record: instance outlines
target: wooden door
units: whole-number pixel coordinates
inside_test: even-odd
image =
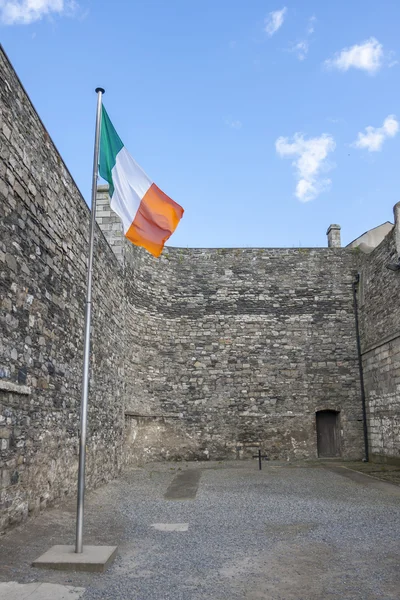
[[[326,410],[327,411],[320,411],[316,413],[317,439],[318,457],[334,457],[340,455],[338,428],[338,420],[339,414],[338,412]]]

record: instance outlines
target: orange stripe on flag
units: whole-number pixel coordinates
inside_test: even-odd
[[[175,230],[184,212],[183,208],[164,193],[153,183],[145,194],[142,199],[135,217],[126,235],[131,242],[147,249],[154,257],[159,257],[161,253],[165,243]]]

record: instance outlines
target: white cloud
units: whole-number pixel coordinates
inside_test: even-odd
[[[330,68],[335,68],[342,71],[346,71],[353,67],[359,69],[366,71],[371,74],[375,73],[383,66],[384,56],[383,47],[376,38],[372,37],[360,44],[356,44],[349,48],[345,48],[341,51],[335,54],[334,58],[325,61],[325,65]]]
[[[225,119],[225,124],[229,127],[233,129],[241,129],[242,127],[242,122],[239,120],[234,120],[230,118],[226,118],[228,119]]]
[[[306,57],[308,53],[309,49],[310,43],[308,39],[313,33],[315,28],[316,17],[312,16],[309,20],[306,32],[304,39],[299,40],[298,42],[292,45],[289,49],[290,52],[296,53],[297,57],[302,62]]]
[[[315,28],[316,18],[315,16],[311,16],[309,20],[307,30],[307,34],[310,35],[314,32]]]
[[[296,167],[297,181],[295,196],[302,202],[307,202],[314,199],[322,192],[330,188],[331,180],[326,178],[320,178],[321,172],[327,171],[330,167],[326,161],[327,155],[335,149],[335,142],[332,136],[328,134],[323,134],[319,137],[310,138],[307,141],[301,133],[296,133],[293,138],[293,142],[289,142],[287,138],[281,137],[276,140],[276,151],[282,157],[296,157],[292,164]]]
[[[366,133],[359,132],[357,140],[352,145],[357,148],[362,149],[366,149],[370,152],[380,151],[385,140],[389,137],[393,137],[399,132],[399,123],[394,115],[389,115],[384,121],[382,127],[375,128],[371,126],[366,127]]]
[[[21,24],[28,24],[40,20],[44,17],[54,14],[60,15],[65,14],[71,14],[77,7],[75,0],[0,0],[0,21],[4,24],[8,25]]]
[[[280,10],[270,12],[268,16],[265,20],[265,30],[268,35],[271,36],[281,27],[284,21],[285,15],[287,11],[286,6]]]
[[[309,42],[306,40],[302,40],[293,46],[292,51],[296,53],[299,60],[301,61],[305,59],[309,49]]]
[[[334,124],[345,124],[346,122],[344,118],[342,117],[327,117],[327,121]]]

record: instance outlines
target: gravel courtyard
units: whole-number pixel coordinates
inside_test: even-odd
[[[262,472],[258,471],[257,461],[228,463],[153,464],[127,472],[119,479],[87,495],[85,533],[85,543],[92,544],[118,545],[118,557],[106,574],[68,573],[38,570],[29,566],[32,561],[54,544],[72,544],[74,540],[75,507],[73,502],[51,510],[0,537],[0,599],[16,600],[25,598],[139,600],[330,600],[400,600],[400,487],[355,473],[343,467],[298,464],[264,463]],[[44,585],[30,596],[35,585]]]

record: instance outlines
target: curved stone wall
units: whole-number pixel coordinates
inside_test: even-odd
[[[153,415],[145,421],[149,455],[176,458],[224,458],[253,453],[252,446],[260,444],[271,458],[313,458],[317,456],[315,413],[322,405],[340,411],[341,455],[347,458],[360,458],[362,454],[362,423],[351,286],[357,271],[355,252],[343,249],[166,249],[161,259],[157,260],[127,243],[125,247],[126,300],[132,315],[130,321],[135,342],[131,347],[131,366],[125,367],[128,413],[142,416]],[[160,419],[166,432],[161,443],[159,437]],[[153,448],[151,438],[154,433],[158,441]],[[182,440],[177,446],[176,435]]]

